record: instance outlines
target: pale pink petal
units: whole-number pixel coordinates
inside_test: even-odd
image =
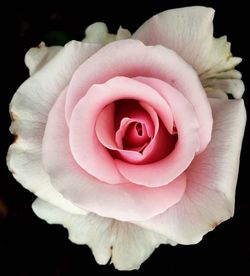
[[[37,216],[51,224],[61,224],[68,229],[69,235],[69,239],[76,244],[87,244],[90,248],[98,264],[107,264],[110,260],[117,270],[126,270],[139,269],[140,266],[160,244],[168,243],[175,245],[173,242],[164,236],[127,222],[121,222],[113,219],[101,217],[94,214],[83,216],[72,215],[59,209],[54,206],[39,199],[36,199],[32,205],[32,207]]]
[[[179,201],[185,190],[186,181],[185,180],[185,174],[183,174],[170,184],[157,188],[151,188],[134,185],[130,183],[126,183],[114,185],[107,184],[98,180],[87,173],[79,167],[73,158],[70,150],[68,138],[69,134],[66,123],[61,115],[64,111],[65,97],[63,93],[58,99],[51,111],[49,117],[47,124],[43,142],[43,160],[44,166],[50,177],[52,185],[67,199],[77,206],[95,213],[101,216],[114,218],[118,220],[144,220],[161,213],[171,206]],[[64,158],[57,158],[60,156]]]
[[[115,139],[115,135],[114,118],[115,106],[113,102],[105,107],[104,108],[100,113],[96,120],[96,125],[95,129],[98,140],[102,143],[103,146],[107,148],[112,149],[119,147],[116,142]]]
[[[164,97],[171,108],[178,134],[178,138],[174,150],[162,160],[149,164],[139,165],[130,164],[121,160],[116,160],[117,166],[122,175],[132,182],[138,184],[153,187],[164,185],[170,182],[183,172],[190,164],[200,147],[198,133],[198,124],[195,112],[191,104],[175,89],[169,85],[157,79],[139,77],[136,79],[142,83],[148,84],[156,90],[163,97]],[[158,112],[160,118],[164,121],[164,117]],[[210,123],[208,125],[209,128]]]
[[[201,150],[205,149],[206,146],[210,140],[212,126],[211,109],[208,103],[206,94],[194,69],[179,56],[175,52],[160,45],[154,46],[145,46],[142,42],[135,40],[121,40],[109,44],[104,47],[82,64],[75,73],[70,84],[66,102],[66,120],[69,122],[73,110],[78,101],[84,96],[92,85],[98,83],[102,83],[116,76],[122,76],[133,77],[140,76],[158,78],[170,84],[182,93],[191,103],[194,107],[200,124],[200,136],[204,138],[201,141]]]
[[[246,119],[246,113],[243,100],[221,100],[211,99],[210,103],[212,107],[214,119],[214,125],[212,139],[206,150],[196,157],[187,171],[187,187],[185,193],[180,201],[162,214],[147,221],[139,222],[137,224],[165,235],[178,243],[185,244],[190,244],[199,242],[206,233],[214,229],[217,225],[233,216],[234,210],[235,191],[237,180],[242,139],[243,137]]]
[[[143,101],[149,104],[154,108],[161,119],[167,124],[170,120],[166,117],[169,114],[166,108],[167,104],[159,94],[153,89],[142,83],[132,79],[124,77],[117,77],[110,80],[104,84],[94,85],[89,89],[87,94],[78,102],[73,111],[69,126],[70,130],[70,145],[72,154],[77,163],[87,172],[102,181],[112,184],[125,183],[124,178],[117,169],[117,164],[109,152],[97,139],[95,128],[96,119],[105,106],[115,101],[122,99],[127,99]],[[161,180],[159,186],[168,183],[166,182],[162,183]],[[158,175],[153,177],[151,174],[151,178],[157,179]],[[187,157],[183,162],[189,158]],[[193,146],[189,149],[192,150]]]

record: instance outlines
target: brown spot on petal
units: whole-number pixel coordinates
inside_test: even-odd
[[[10,110],[9,112],[12,123],[13,122],[18,119],[18,117],[14,112]],[[14,131],[12,130],[11,132],[14,137],[13,140],[13,144],[17,142],[18,138],[18,134]]]
[[[209,225],[211,229],[212,230],[216,228],[221,222],[215,222],[217,221],[210,223],[210,225]]]
[[[9,112],[11,120],[12,121],[13,121],[17,120],[18,116],[12,111],[10,110]]]
[[[13,144],[17,142],[18,138],[18,136],[15,132],[13,135],[14,136],[13,143]]]
[[[15,173],[12,169],[9,168],[10,173],[11,173],[14,177]]]

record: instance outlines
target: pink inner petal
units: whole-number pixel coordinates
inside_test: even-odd
[[[137,122],[132,119],[126,117],[122,119],[121,118],[120,126],[118,130],[116,131],[115,135],[115,139],[117,144],[120,149],[123,149],[123,139],[126,133],[127,129],[132,122]]]
[[[128,149],[141,148],[142,147],[150,141],[150,137],[149,137],[144,123],[138,122],[132,122],[128,127],[126,132],[123,138],[123,147],[124,149]]]
[[[99,140],[102,144],[104,146],[111,149],[116,147],[116,142],[114,139],[114,135],[115,131],[114,126],[114,119],[115,107],[114,103],[110,103],[112,104],[107,105],[100,113],[96,121],[96,134]]]
[[[109,119],[107,120],[103,119],[108,115],[109,104],[108,106],[104,108],[97,119],[96,126],[96,134],[99,140],[102,144],[105,147],[110,150],[110,154],[114,157],[115,156],[118,158],[122,158],[125,160],[126,158],[133,162],[137,162],[141,161],[142,157],[141,153],[139,151],[127,150],[123,150],[122,139],[124,137],[118,137],[118,139],[114,139],[114,133],[113,129],[111,129],[110,117],[108,117]],[[126,122],[130,123],[131,119],[125,118],[121,121],[125,120],[123,129],[125,129],[125,126]],[[122,153],[122,156],[119,154]],[[112,118],[111,120],[113,120],[113,116]]]
[[[117,169],[115,160],[110,154],[110,153],[99,141],[96,134],[96,122],[98,115],[108,104],[115,101],[128,98],[134,100],[144,101],[153,106],[159,116],[164,119],[164,125],[169,123],[168,112],[167,110],[168,106],[161,96],[155,90],[144,84],[135,80],[123,77],[116,77],[103,84],[97,85],[93,85],[88,92],[78,103],[73,111],[69,126],[70,132],[70,145],[72,153],[77,163],[90,174],[103,181],[112,184],[124,183],[125,181],[124,177],[122,177]],[[140,154],[138,152],[133,153]]]
[[[141,154],[139,153],[142,148],[144,148],[144,146],[133,150],[137,150],[134,153],[130,150],[125,150],[121,149],[123,148],[122,142],[124,134],[125,136],[125,131],[122,135],[122,130],[126,130],[126,129],[133,120],[126,118],[122,120],[121,124],[124,125],[123,129],[121,130],[120,135],[122,137],[114,138],[114,124],[111,123],[114,122],[114,104],[110,104],[105,107],[99,115],[96,122],[96,134],[98,138],[102,145],[108,149],[115,151],[117,151],[123,153],[126,157],[126,154],[130,156],[132,160],[136,160],[141,159]],[[126,128],[126,124],[127,122],[127,126]],[[121,145],[118,144],[121,143]]]
[[[67,199],[74,204],[85,210],[92,212],[104,217],[108,217],[123,221],[144,221],[161,213],[178,202],[183,195],[186,185],[186,176],[183,174],[168,185],[156,188],[150,188],[131,184],[127,182],[122,184],[114,185],[110,185],[100,181],[89,174],[78,165],[72,155],[69,143],[69,130],[65,121],[64,115],[65,99],[65,93],[62,93],[51,110],[48,119],[44,135],[42,152],[44,168],[49,174],[53,187]],[[57,158],[61,156],[64,158]]]
[[[121,120],[124,118],[128,118],[133,119],[136,123],[136,121],[139,122],[144,123],[147,129],[147,131],[150,137],[153,137],[154,133],[154,125],[151,117],[153,112],[152,107],[149,106],[146,110],[140,103],[140,102],[133,100],[129,99],[131,100],[124,100],[116,101],[115,106],[115,129],[118,130],[121,126]],[[151,113],[147,113],[149,108],[151,108]]]

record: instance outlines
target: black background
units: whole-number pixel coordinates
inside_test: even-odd
[[[1,160],[0,199],[0,275],[88,275],[96,272],[103,273],[122,273],[115,270],[112,265],[102,266],[97,265],[88,247],[72,244],[67,238],[67,231],[60,225],[49,225],[35,216],[30,207],[35,197],[15,181],[5,165],[5,158],[8,147],[13,139],[8,131],[10,120],[8,113],[8,105],[17,88],[28,76],[28,71],[23,63],[24,54],[30,47],[37,46],[41,40],[45,40],[48,44],[66,39],[81,39],[85,28],[90,24],[97,21],[104,21],[108,25],[111,32],[115,32],[120,25],[134,32],[146,19],[159,12],[170,8],[195,5],[203,5],[215,8],[216,12],[215,21],[215,36],[227,35],[232,44],[232,53],[243,58],[243,62],[238,68],[243,74],[246,90],[244,97],[247,110],[249,110],[249,97],[248,93],[249,79],[248,19],[246,1],[158,1],[118,1],[111,3],[100,4],[96,1],[83,2],[77,6],[70,3],[66,6],[42,6],[42,2],[35,2],[31,5],[21,6],[14,5],[10,8],[2,8],[1,13],[1,43],[3,48],[1,58],[1,81],[3,85],[0,92]],[[249,153],[249,131],[247,128],[243,145],[240,170],[237,189],[235,217],[223,223],[214,230],[206,235],[198,245],[188,246],[162,246],[141,266],[140,270],[132,273],[141,273],[150,272],[156,274],[177,275],[182,271],[188,274],[226,273],[231,272],[238,275],[250,275],[250,221],[249,179],[247,172]]]

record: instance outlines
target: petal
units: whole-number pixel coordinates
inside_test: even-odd
[[[10,105],[10,113],[12,117],[12,122],[10,130],[12,134],[17,136],[16,142],[12,144],[8,152],[7,161],[9,169],[17,180],[26,188],[45,200],[52,202],[56,205],[70,212],[79,214],[87,212],[78,208],[66,200],[51,186],[49,177],[45,171],[42,164],[41,149],[42,141],[48,114],[58,95],[67,84],[76,68],[91,54],[98,49],[97,45],[89,45],[74,41],[67,44],[57,55],[45,64],[34,74],[22,84],[15,94]],[[28,60],[32,58],[34,52],[31,49]]]
[[[29,74],[31,75],[33,74],[40,69],[60,51],[64,47],[58,46],[47,47],[44,42],[41,42],[38,47],[31,48],[26,54],[25,57],[25,63],[28,68],[29,68]]]
[[[122,183],[127,182],[123,176],[120,173],[117,168],[117,164],[106,148],[98,141],[95,130],[96,119],[105,106],[118,100],[127,99],[143,101],[151,105],[156,111],[166,125],[169,121],[168,114],[168,105],[158,93],[148,86],[133,79],[122,77],[116,77],[103,84],[97,84],[92,86],[84,97],[78,102],[73,111],[69,125],[70,133],[70,146],[73,157],[82,169],[102,181],[112,184]],[[154,179],[156,176],[151,175]],[[160,185],[166,184],[161,182]]]
[[[230,50],[230,44],[226,41],[226,37],[222,37],[216,40],[213,36],[213,23],[214,11],[213,9],[199,6],[195,6],[189,7],[168,10],[154,16],[147,21],[133,34],[132,38],[139,39],[147,45],[155,45],[159,44],[174,50],[181,56],[201,75],[209,71],[217,72],[226,71],[234,67],[241,62],[240,58],[232,57]]]
[[[134,185],[130,183],[125,183],[113,185],[107,184],[88,174],[78,166],[72,156],[69,145],[68,136],[69,138],[68,128],[63,116],[59,115],[64,114],[65,100],[65,94],[62,94],[59,98],[51,111],[44,136],[43,143],[43,164],[50,177],[52,185],[67,199],[79,207],[88,210],[104,217],[109,217],[124,221],[137,220],[144,220],[161,213],[180,200],[185,190],[186,181],[184,173],[174,181],[166,186],[152,189],[147,187]],[[58,156],[63,156],[63,158],[58,158]],[[99,96],[103,95],[102,92]]]
[[[101,22],[96,22],[87,27],[85,31],[85,37],[82,41],[86,43],[96,43],[101,44],[103,45],[111,42],[116,40],[127,39],[131,37],[131,33],[126,29],[124,29],[120,26],[118,30],[116,35],[114,34],[110,34],[107,27],[105,23]]]
[[[240,72],[234,69],[229,70],[221,72],[217,72],[211,71],[206,72],[200,76],[202,83],[202,84],[206,91],[208,95],[208,97],[215,98],[228,98],[226,94],[231,94],[234,98],[238,99],[242,97],[245,89],[244,84],[241,79],[242,76]]]
[[[214,119],[214,126],[212,139],[206,150],[197,156],[187,171],[187,188],[183,197],[176,205],[170,208],[164,213],[149,220],[137,224],[141,226],[165,235],[178,243],[185,244],[190,244],[199,242],[204,234],[214,229],[217,225],[233,216],[234,210],[235,191],[237,180],[241,146],[246,120],[246,113],[243,100],[223,100],[211,99],[211,103]]]
[[[84,216],[71,215],[41,200],[36,199],[32,206],[33,209],[37,216],[47,221],[48,223],[61,224],[69,230],[69,239],[76,244],[85,244],[90,247],[97,262],[98,263],[104,265],[111,261],[117,270],[128,270],[139,269],[140,265],[144,262],[159,245],[163,243],[169,243],[173,245],[175,244],[163,236],[154,232],[142,228],[130,223],[117,221],[112,219],[106,218],[91,214]]]
[[[129,39],[131,36],[131,32],[130,34],[129,30],[125,29],[120,26],[117,32],[116,40]]]
[[[209,87],[205,87],[205,88],[208,98],[226,99],[228,99],[228,96],[227,95],[222,89]]]
[[[209,78],[211,79],[207,79],[203,82],[203,86],[206,88],[209,87],[213,90],[218,89],[222,91],[227,94],[231,94],[234,98],[239,99],[242,97],[245,90],[245,88],[244,84],[241,80],[237,79],[227,79]]]
[[[105,147],[110,149],[120,147],[116,144],[115,137],[114,117],[115,109],[115,105],[116,104],[112,103],[103,108],[103,109],[100,113],[98,117],[97,116],[95,131],[96,129],[96,134],[98,139],[102,144]]]
[[[105,46],[81,65],[75,73],[71,81],[67,95],[66,106],[66,119],[69,123],[73,110],[75,106],[93,84],[103,83],[116,76],[125,76],[130,78],[139,76],[156,78],[161,80],[170,84],[184,95],[194,107],[198,119],[200,124],[200,133],[209,134],[202,139],[201,149],[204,149],[210,140],[212,124],[211,109],[208,103],[206,94],[202,87],[197,75],[193,68],[189,65],[179,56],[171,50],[161,46],[146,46],[139,41],[130,39],[113,42]],[[210,131],[206,131],[203,128],[205,124]],[[211,127],[207,126],[210,121]]]
[[[106,44],[110,42],[115,40],[116,36],[113,34],[108,33],[108,29],[105,23],[101,22],[96,22],[87,27],[85,31],[85,37],[82,42],[89,43]]]

